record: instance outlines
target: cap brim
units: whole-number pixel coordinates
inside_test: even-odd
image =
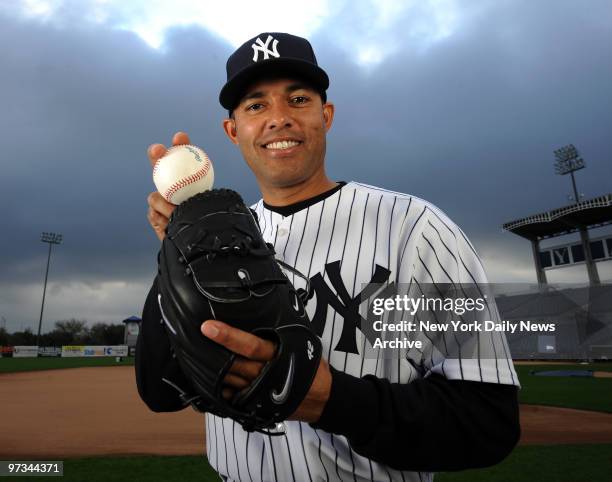
[[[312,63],[304,61],[300,59],[284,58],[280,59],[276,58],[263,60],[248,67],[242,70],[225,84],[222,89],[219,96],[219,100],[222,106],[228,110],[233,110],[238,104],[248,86],[259,79],[268,75],[280,76],[287,75],[288,77],[306,80],[319,90],[324,91],[329,87],[329,78],[323,69]]]

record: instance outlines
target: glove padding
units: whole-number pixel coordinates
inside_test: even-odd
[[[232,418],[249,431],[256,430],[265,432],[291,415],[305,397],[316,375],[322,351],[320,340],[312,330],[304,306],[308,294],[306,290],[296,291],[275,260],[273,246],[264,242],[253,211],[246,207],[238,193],[224,188],[195,195],[177,207],[170,218],[159,257],[159,305],[174,353],[182,370],[191,383],[191,387],[180,387],[169,380],[165,380],[178,390],[184,402],[201,411]],[[227,401],[222,396],[222,382],[237,355],[206,337],[200,331],[201,324],[208,319],[217,319],[237,328],[274,342],[277,346],[275,357],[264,365],[259,376],[246,388]]]

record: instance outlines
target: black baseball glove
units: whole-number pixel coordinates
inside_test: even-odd
[[[170,380],[164,380],[176,388],[184,402],[199,410],[234,419],[246,429],[274,433],[274,427],[293,413],[307,394],[317,371],[321,355],[321,342],[310,328],[310,323],[304,308],[309,289],[295,290],[275,258],[273,246],[264,242],[253,211],[246,207],[238,193],[224,188],[196,195],[179,205],[170,218],[159,256],[159,306],[177,361],[192,386],[181,386]],[[246,388],[227,401],[222,396],[222,382],[237,355],[206,337],[200,331],[201,324],[208,319],[216,319],[276,343],[275,357],[264,366],[259,376]],[[294,270],[282,262],[285,269]]]

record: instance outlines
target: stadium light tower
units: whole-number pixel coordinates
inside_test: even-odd
[[[580,198],[575,181],[574,172],[585,167],[584,161],[580,156],[576,148],[573,144],[569,144],[554,151],[556,159],[555,164],[555,170],[557,174],[562,175],[570,174],[571,176],[574,193],[574,199],[576,204],[580,203]],[[588,231],[585,225],[578,226],[588,274],[590,283],[594,285],[600,284],[599,276],[592,256]]]
[[[37,346],[40,346],[40,338],[42,322],[44,306],[46,290],[50,261],[51,252],[53,244],[61,244],[62,240],[62,235],[60,234],[49,232],[43,232],[41,236],[41,241],[49,244],[48,257],[45,276],[42,301],[36,342]]]
[[[584,161],[580,156],[577,150],[573,144],[569,144],[554,151],[556,160],[555,163],[555,172],[560,175],[565,175],[569,173],[571,176],[575,199],[576,204],[580,202],[580,197],[576,185],[574,174],[574,172],[585,167]]]

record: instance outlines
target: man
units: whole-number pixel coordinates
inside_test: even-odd
[[[487,283],[482,264],[462,231],[434,206],[418,198],[352,182],[338,183],[328,179],[325,169],[326,134],[333,124],[334,106],[326,100],[327,74],[318,66],[311,46],[305,39],[282,33],[264,33],[243,44],[227,61],[227,80],[219,99],[230,115],[222,122],[225,133],[239,149],[256,178],[263,198],[254,205],[265,240],[275,246],[276,256],[309,277],[315,297],[306,305],[314,331],[322,338],[324,356],[310,391],[290,420],[284,423],[285,435],[275,436],[245,432],[237,422],[206,414],[208,461],[225,480],[432,480],[433,472],[487,466],[499,462],[512,450],[519,436],[517,393],[518,382],[503,333],[478,334],[461,340],[452,335],[421,334],[422,347],[388,351],[372,348],[372,339],[361,320],[357,300],[365,285],[390,284],[413,290],[445,283]],[[182,384],[185,380],[170,352],[156,301],[157,286],[155,282],[144,306],[142,327],[138,342],[136,366],[139,394],[153,411],[170,411],[184,408],[175,390],[161,378]],[[225,397],[249,385],[274,353],[274,344],[214,320],[202,320],[202,334],[240,355],[225,380]],[[173,208],[156,193],[149,195],[149,220],[160,241]],[[163,145],[153,144],[148,151],[152,164],[166,151]],[[186,133],[176,133],[173,145],[190,143]],[[488,317],[498,316],[493,300],[486,304]],[[476,341],[477,353],[460,351]],[[305,286],[299,278],[293,279],[296,288]],[[484,356],[487,347],[492,347],[494,356]]]

